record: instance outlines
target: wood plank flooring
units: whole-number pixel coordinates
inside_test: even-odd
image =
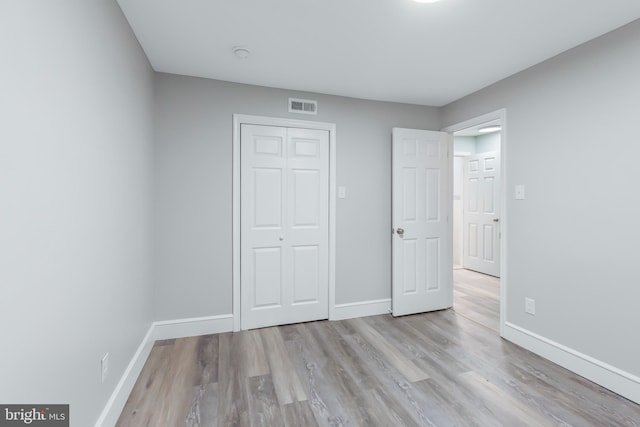
[[[499,331],[500,279],[465,269],[454,269],[454,304],[453,308],[457,314],[461,315],[481,324],[497,332]]]
[[[433,313],[394,318],[387,315],[333,322],[323,321],[231,333],[162,341],[156,343],[118,421],[119,426],[495,426],[640,426],[640,406],[500,338],[494,330],[483,325],[498,314],[488,315],[492,298],[486,295],[487,301],[471,301],[469,289],[461,286],[457,298],[467,301],[467,306]],[[456,280],[466,286],[472,286],[473,275],[461,271]],[[474,303],[485,308],[472,321]],[[484,294],[493,286],[488,280]]]

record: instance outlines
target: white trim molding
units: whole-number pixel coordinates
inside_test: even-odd
[[[122,411],[140,373],[150,353],[154,343],[152,337],[154,326],[153,323],[149,328],[137,350],[125,370],[98,419],[95,425],[97,427],[109,427],[115,425]]]
[[[190,318],[154,322],[153,327],[153,333],[152,337],[154,341],[158,340],[178,338],[204,335],[221,333],[233,331],[233,314],[225,314],[227,315],[210,316],[206,317]]]
[[[152,323],[142,341],[115,388],[94,427],[109,427],[115,425],[154,345],[155,341],[166,339],[179,338],[228,332],[233,331],[233,314],[224,315],[179,319],[164,321],[157,321]]]
[[[512,342],[575,373],[608,389],[630,400],[640,404],[640,377],[634,375],[587,355],[509,322],[505,322],[503,337]]]
[[[239,114],[233,114],[233,191],[232,216],[233,224],[232,228],[233,238],[233,275],[232,279],[233,285],[233,331],[241,330],[240,280],[240,217],[241,213],[240,200],[240,128],[242,124],[247,124],[286,127],[321,130],[325,130],[329,132],[329,258],[329,319],[333,318],[335,309],[336,233],[336,124],[320,122],[283,118],[268,117]]]
[[[374,315],[387,314],[391,312],[391,298],[384,299],[342,304],[335,305],[333,311],[330,315],[330,320],[334,321],[360,317],[372,316]]]

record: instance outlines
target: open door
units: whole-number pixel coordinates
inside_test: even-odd
[[[392,315],[397,316],[450,308],[453,303],[452,229],[451,225],[452,207],[452,180],[451,139],[447,133],[412,129],[394,128],[392,135],[392,200],[392,222],[393,226],[392,247]]]
[[[465,159],[464,174],[464,217],[463,267],[478,272],[496,277],[500,277],[500,159],[499,152],[494,151],[469,156]]]

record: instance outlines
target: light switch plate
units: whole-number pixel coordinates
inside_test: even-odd
[[[518,200],[524,200],[525,198],[525,189],[524,185],[516,185],[515,188],[515,199]]]
[[[346,187],[344,186],[339,186],[338,189],[338,198],[343,199],[347,198],[346,197]]]

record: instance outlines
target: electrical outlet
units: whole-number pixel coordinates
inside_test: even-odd
[[[525,298],[525,312],[532,315],[535,315],[535,300],[530,298]]]
[[[106,380],[108,376],[109,372],[109,353],[107,352],[103,357],[101,360],[101,380],[103,384]]]

